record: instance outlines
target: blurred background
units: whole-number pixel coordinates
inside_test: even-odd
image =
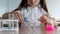
[[[0,16],[1,18],[3,14],[7,12],[9,12],[17,8],[21,1],[22,0],[0,0]]]
[[[0,0],[0,16],[1,18],[4,13],[9,12],[17,8],[18,6],[21,2],[21,0]],[[58,19],[60,18],[60,0],[46,0],[47,5],[50,16],[55,18]]]

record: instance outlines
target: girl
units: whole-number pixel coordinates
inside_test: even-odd
[[[19,21],[20,21],[20,23],[23,23],[24,24],[24,26],[27,26],[28,23],[32,24],[33,23],[35,26],[40,26],[41,23],[44,24],[45,27],[45,25],[48,21],[49,18],[48,18],[48,11],[46,6],[46,0],[22,0],[21,4],[18,6],[19,7],[14,10],[14,12],[17,12],[18,13]],[[45,16],[46,16],[46,19],[45,19]],[[25,19],[23,20],[23,19]],[[26,20],[27,20],[27,21]],[[27,22],[28,22],[28,23]],[[32,25],[31,26],[32,26]]]

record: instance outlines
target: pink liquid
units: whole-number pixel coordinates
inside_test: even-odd
[[[53,31],[54,30],[54,26],[50,25],[47,25],[46,28],[46,30]]]

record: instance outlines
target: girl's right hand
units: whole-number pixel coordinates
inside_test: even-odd
[[[20,23],[24,22],[23,21],[23,14],[19,11],[14,11],[13,13],[18,15],[16,16],[15,14],[16,19],[19,20]]]
[[[23,21],[23,14],[19,11],[21,10],[17,11],[10,12],[13,14],[16,14],[14,15],[15,19],[19,20],[20,23],[24,22]]]
[[[20,17],[18,19],[21,24],[23,21],[23,14],[20,13],[22,12],[18,13],[18,17]]]

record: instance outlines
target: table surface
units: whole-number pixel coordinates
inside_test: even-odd
[[[60,34],[60,27],[58,27],[53,31],[48,31],[44,29],[46,28],[34,27],[29,27],[31,28],[27,27],[23,27],[19,28],[19,34]],[[17,34],[17,32],[15,31],[0,31],[0,34]]]

